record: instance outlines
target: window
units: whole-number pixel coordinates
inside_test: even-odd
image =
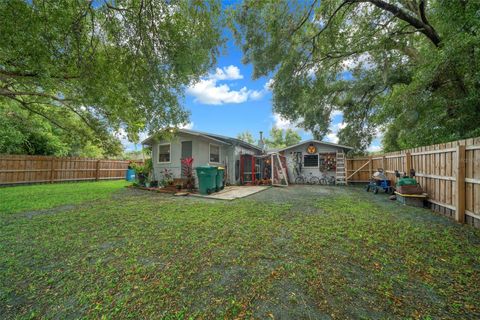
[[[313,154],[315,155],[304,155],[304,166],[305,168],[310,167],[318,167],[319,163],[318,164],[319,158],[318,154]]]
[[[219,163],[220,161],[220,148],[218,145],[214,145],[210,144],[210,153],[209,162],[214,163]]]
[[[168,142],[168,144],[160,144],[159,147],[159,157],[158,159],[159,163],[169,163],[170,161],[170,156],[171,146]]]

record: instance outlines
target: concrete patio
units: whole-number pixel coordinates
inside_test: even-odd
[[[209,195],[193,194],[189,194],[192,196],[212,199],[225,200],[232,200],[246,197],[265,190],[271,188],[271,186],[226,186],[224,189],[218,192]]]

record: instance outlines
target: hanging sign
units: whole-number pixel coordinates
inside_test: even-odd
[[[310,144],[307,148],[307,153],[310,154],[315,154],[317,151],[317,149],[315,145],[314,144]]]

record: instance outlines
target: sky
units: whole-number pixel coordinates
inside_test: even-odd
[[[303,140],[313,139],[311,133],[298,128],[291,122],[287,121],[272,111],[272,94],[268,87],[269,78],[264,77],[254,80],[252,79],[253,67],[249,64],[242,64],[242,53],[240,48],[235,45],[231,32],[226,28],[223,35],[227,40],[226,47],[218,58],[216,67],[206,75],[197,83],[187,88],[183,105],[191,113],[189,122],[185,127],[189,129],[235,137],[241,132],[249,131],[257,141],[259,137],[259,131],[263,131],[265,137],[273,126],[284,129],[291,128],[297,130]],[[344,126],[341,112],[333,112],[330,133],[322,140],[334,143],[338,142],[337,131]],[[122,143],[127,151],[140,150],[141,146],[130,142],[124,139]],[[380,140],[377,136],[370,147],[369,151],[380,151]],[[145,139],[145,134],[140,137]]]

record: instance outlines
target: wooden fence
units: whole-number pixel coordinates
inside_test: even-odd
[[[347,182],[367,182],[377,168],[383,168],[386,172],[389,179],[396,182],[395,169],[402,173],[409,172],[412,167],[415,171],[417,180],[428,195],[428,200],[431,204],[433,210],[440,212],[454,218],[459,222],[466,223],[480,227],[480,138],[476,138],[429,146],[416,148],[369,157],[347,159]]]
[[[0,185],[12,185],[19,184],[74,181],[94,181],[112,179],[120,179],[125,178],[125,172],[130,161],[125,160],[110,160],[70,157],[63,158],[46,156],[8,155],[0,155]]]

